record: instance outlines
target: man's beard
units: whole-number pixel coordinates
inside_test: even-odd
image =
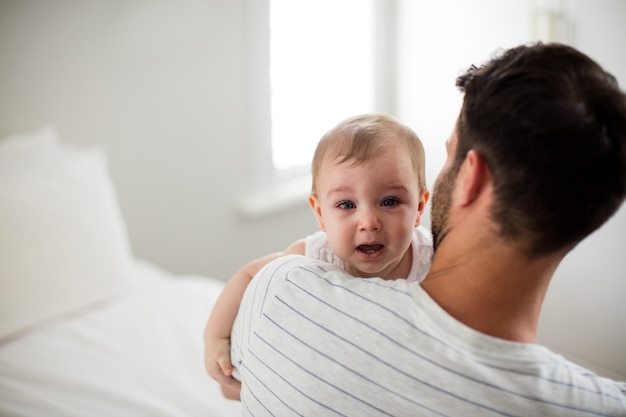
[[[448,232],[448,219],[451,203],[451,198],[456,176],[453,169],[448,169],[440,174],[434,186],[432,203],[431,208],[431,230],[433,241],[433,246],[435,252]]]

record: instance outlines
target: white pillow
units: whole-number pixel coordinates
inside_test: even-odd
[[[19,134],[0,140],[0,338],[15,337],[16,333],[46,320],[105,299],[121,292],[129,285],[129,273],[131,253],[126,230],[108,171],[104,152],[98,149],[83,150],[60,144],[54,129],[45,128],[36,131]]]

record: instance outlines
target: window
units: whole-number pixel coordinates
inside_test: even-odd
[[[295,202],[305,202],[310,188],[309,168],[315,147],[322,135],[341,120],[351,115],[375,111],[392,113],[395,95],[395,44],[391,28],[395,27],[393,2],[388,0],[248,0],[250,17],[248,21],[253,72],[251,74],[253,97],[251,110],[253,123],[251,134],[254,145],[252,149],[253,197],[247,197],[244,209],[248,214],[255,215],[291,206]]]
[[[318,0],[312,1],[270,0],[270,72],[272,159],[275,169],[280,172],[299,167],[308,166],[317,142],[322,135],[340,120],[352,114],[374,111],[374,32],[372,2],[360,0]]]

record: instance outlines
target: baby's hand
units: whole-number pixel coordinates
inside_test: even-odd
[[[205,346],[205,364],[207,372],[210,376],[220,384],[223,394],[226,398],[240,400],[239,396],[241,387],[241,383],[232,377],[233,369],[230,358],[230,343],[227,337],[222,339],[214,340]]]
[[[220,370],[225,376],[231,376],[233,368],[230,359],[230,342],[228,338],[216,340],[213,346],[211,355],[212,355]]]

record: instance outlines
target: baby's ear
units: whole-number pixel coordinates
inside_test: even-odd
[[[321,208],[321,204],[319,200],[315,194],[311,194],[309,197],[309,204],[315,215],[320,229],[321,231],[325,231],[325,228],[323,220]]]
[[[424,213],[426,205],[429,199],[430,195],[429,191],[428,190],[424,190],[421,195],[418,201],[417,216],[416,215],[415,227],[419,226],[421,222],[421,218]]]

